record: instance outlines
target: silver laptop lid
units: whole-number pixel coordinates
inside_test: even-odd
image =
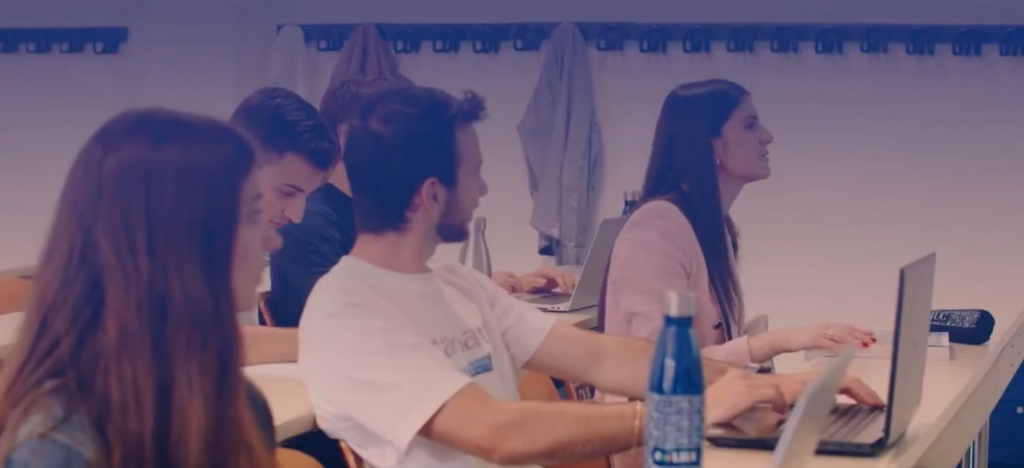
[[[897,309],[894,332],[890,381],[885,429],[885,440],[887,444],[899,438],[907,429],[920,404],[927,358],[927,344],[930,331],[930,321],[936,263],[936,254],[933,252],[905,266],[900,270]]]
[[[801,394],[797,400],[793,410],[784,424],[782,433],[771,458],[769,468],[803,468],[815,454],[822,434],[828,421],[830,413],[835,404],[836,395],[841,385],[843,377],[854,354],[854,347],[846,346],[836,358],[829,363],[822,372]]]
[[[590,307],[598,304],[605,272],[614,244],[628,217],[614,217],[602,220],[599,226],[586,258],[576,287],[570,300],[570,307]]]

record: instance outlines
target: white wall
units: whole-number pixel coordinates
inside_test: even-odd
[[[935,248],[940,253],[935,306],[1018,310],[1024,303],[1018,291],[1024,272],[1024,225],[1019,183],[1024,174],[1021,146],[1024,59],[950,57],[946,47],[935,57],[866,57],[855,51],[842,57],[778,56],[765,52],[742,57],[717,50],[710,56],[686,56],[677,48],[662,58],[635,53],[591,53],[607,152],[600,209],[605,216],[619,213],[622,190],[639,187],[660,102],[672,85],[718,75],[747,85],[776,140],[772,147],[773,179],[748,187],[733,210],[743,234],[742,273],[751,313],[770,313],[774,324],[793,324],[814,316],[887,326],[894,307],[897,266]],[[260,83],[275,24],[286,22],[350,22],[578,20],[908,22],[1024,24],[1024,6],[1015,0],[872,1],[844,2],[722,0],[683,7],[673,0],[636,0],[601,9],[594,3],[531,0],[517,3],[458,0],[354,2],[298,1],[287,4],[266,0],[186,4],[152,0],[145,7],[127,0],[107,0],[84,5],[70,0],[18,1],[10,15],[6,6],[0,25],[126,25],[132,28],[130,42],[117,57],[0,55],[0,269],[34,263],[68,164],[85,138],[105,118],[127,106],[159,104],[226,117],[238,100]],[[534,233],[527,226],[530,206],[524,165],[515,129],[537,77],[543,54],[504,51],[497,56],[439,56],[429,52],[401,58],[403,71],[419,83],[455,91],[470,87],[489,98],[492,118],[480,128],[491,191],[479,211],[489,217],[495,268],[523,271],[540,265]],[[333,58],[330,54],[314,54],[324,76]]]

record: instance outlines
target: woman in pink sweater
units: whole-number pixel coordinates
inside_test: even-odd
[[[746,184],[770,177],[768,146],[774,138],[759,120],[749,92],[737,84],[724,80],[710,80],[677,86],[665,99],[658,122],[639,207],[630,217],[614,245],[602,304],[605,333],[656,339],[663,322],[662,292],[669,288],[693,292],[698,300],[693,330],[705,356],[740,364],[763,363],[778,354],[816,348],[835,349],[844,342],[868,347],[874,340],[869,332],[850,325],[828,323],[804,327],[783,328],[753,337],[744,334],[744,305],[736,271],[738,238],[728,210]]]
[[[680,85],[671,91],[664,101],[656,129],[639,208],[632,214],[615,242],[600,308],[604,333],[656,340],[663,324],[662,292],[670,288],[694,293],[698,301],[693,325],[698,344],[705,356],[740,364],[762,363],[779,354],[814,348],[836,349],[839,343],[853,343],[866,347],[875,341],[869,332],[849,325],[827,324],[779,329],[755,336],[744,335],[745,314],[742,293],[736,272],[737,234],[728,211],[745,185],[770,177],[768,146],[774,138],[760,122],[749,92],[737,84],[724,80],[711,80]],[[636,450],[613,457],[615,467],[642,466],[642,452]],[[620,401],[625,399],[614,395],[600,395],[602,401]]]

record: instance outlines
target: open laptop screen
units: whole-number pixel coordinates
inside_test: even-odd
[[[896,321],[894,332],[893,355],[889,389],[887,417],[885,435],[887,443],[899,438],[907,429],[920,404],[927,358],[927,342],[929,337],[936,257],[934,252],[900,269],[900,277]]]

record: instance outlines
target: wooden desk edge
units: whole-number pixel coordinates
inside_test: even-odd
[[[4,269],[0,269],[0,277],[27,277],[32,275],[35,273],[36,267],[35,265],[31,265],[27,266],[24,266]]]
[[[932,430],[917,436],[930,438],[928,443],[915,443],[912,452],[900,458],[898,468],[948,467],[950,460],[960,460],[968,446],[988,420],[998,401],[1024,359],[1024,309],[1016,317],[998,341],[987,345],[991,347],[983,360],[982,372],[975,372],[971,380],[960,390],[951,403],[952,411],[943,413],[943,417],[931,426]]]

